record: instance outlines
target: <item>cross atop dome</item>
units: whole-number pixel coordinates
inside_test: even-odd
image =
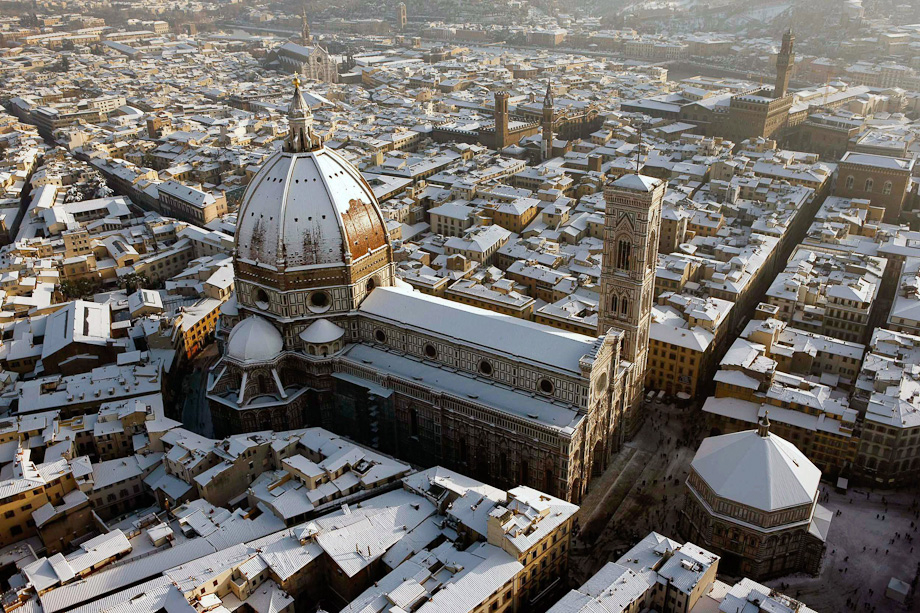
[[[310,108],[304,98],[300,87],[301,83],[299,77],[295,77],[293,81],[294,87],[294,93],[288,109],[289,129],[289,135],[283,148],[287,152],[298,153],[317,150],[322,147],[322,140],[312,131],[313,116]]]

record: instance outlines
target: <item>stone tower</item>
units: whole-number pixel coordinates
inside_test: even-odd
[[[551,82],[547,79],[547,84],[546,93],[543,101],[542,116],[542,158],[545,162],[553,157],[554,125],[554,117],[555,113],[554,106],[554,102],[551,87]]]
[[[774,98],[784,98],[787,94],[791,75],[794,65],[795,54],[794,53],[794,36],[790,28],[783,37],[781,50],[777,57],[776,64],[777,73],[774,94]]]
[[[405,30],[407,23],[407,8],[405,2],[400,2],[397,7],[397,13],[398,27],[400,31]]]
[[[653,301],[662,202],[667,185],[659,179],[636,174],[627,174],[608,184],[604,192],[606,207],[598,334],[605,334],[611,327],[624,332],[620,358],[632,363],[626,390],[627,421],[626,432],[633,432],[639,423],[637,410],[640,404],[647,361],[650,318]]]
[[[499,91],[494,94],[494,127],[495,135],[494,148],[498,150],[502,149],[508,144],[509,134],[509,104],[510,94],[506,91]]]

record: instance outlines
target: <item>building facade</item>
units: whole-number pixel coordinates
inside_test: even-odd
[[[872,206],[881,207],[885,209],[884,222],[897,224],[908,197],[913,169],[915,163],[913,159],[854,152],[846,152],[840,162],[838,169],[839,175],[834,192],[836,196],[869,200]]]
[[[393,254],[383,219],[371,189],[353,167],[323,146],[312,132],[312,118],[298,88],[290,109],[291,132],[283,150],[270,159],[251,183],[240,209],[235,248],[236,294],[240,319],[230,334],[225,356],[214,368],[215,378],[208,395],[217,434],[320,425],[361,443],[421,465],[441,464],[497,485],[522,483],[572,501],[580,500],[592,475],[600,474],[624,437],[626,402],[641,390],[654,269],[645,263],[653,260],[663,183],[644,177],[622,178],[611,186],[612,207],[642,224],[619,229],[617,236],[632,245],[627,266],[615,274],[627,279],[610,284],[610,292],[623,295],[628,308],[611,316],[611,323],[598,337],[583,336],[411,291],[395,279]],[[641,339],[631,345],[632,361],[619,360],[625,335]],[[646,311],[638,307],[645,295]]]
[[[686,484],[688,492],[680,520],[681,532],[719,555],[723,572],[733,575],[742,574],[759,580],[798,572],[819,573],[832,513],[817,503],[821,473],[794,445],[770,432],[768,419],[764,417],[757,430],[705,438],[694,458]]]

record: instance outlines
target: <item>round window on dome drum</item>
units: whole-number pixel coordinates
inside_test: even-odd
[[[539,382],[539,388],[542,393],[548,395],[552,395],[555,389],[554,385],[552,381],[546,378],[542,378]]]
[[[385,343],[387,339],[387,337],[386,333],[382,330],[378,329],[374,331],[374,336],[377,341],[381,343]]]
[[[437,357],[438,353],[436,348],[431,344],[426,344],[424,348],[424,352],[426,356],[433,359]]]
[[[254,300],[257,307],[263,310],[268,310],[270,303],[270,299],[266,291],[260,288],[256,288],[254,292]]]
[[[479,372],[486,376],[490,376],[494,373],[492,364],[487,360],[481,360],[479,363]]]
[[[326,291],[313,291],[308,297],[308,308],[315,313],[321,313],[331,309],[331,297]]]

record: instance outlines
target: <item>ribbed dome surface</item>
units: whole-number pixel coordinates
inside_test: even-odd
[[[249,186],[240,210],[236,234],[237,260],[276,269],[282,264],[288,269],[345,264],[349,258],[355,260],[387,244],[388,240],[385,222],[371,188],[357,170],[339,155],[323,146],[313,151],[277,153],[267,161]]]
[[[227,353],[231,358],[243,362],[259,362],[274,359],[283,349],[283,339],[280,333],[273,325],[263,318],[258,316],[250,316],[238,323],[232,330],[228,339]]]

